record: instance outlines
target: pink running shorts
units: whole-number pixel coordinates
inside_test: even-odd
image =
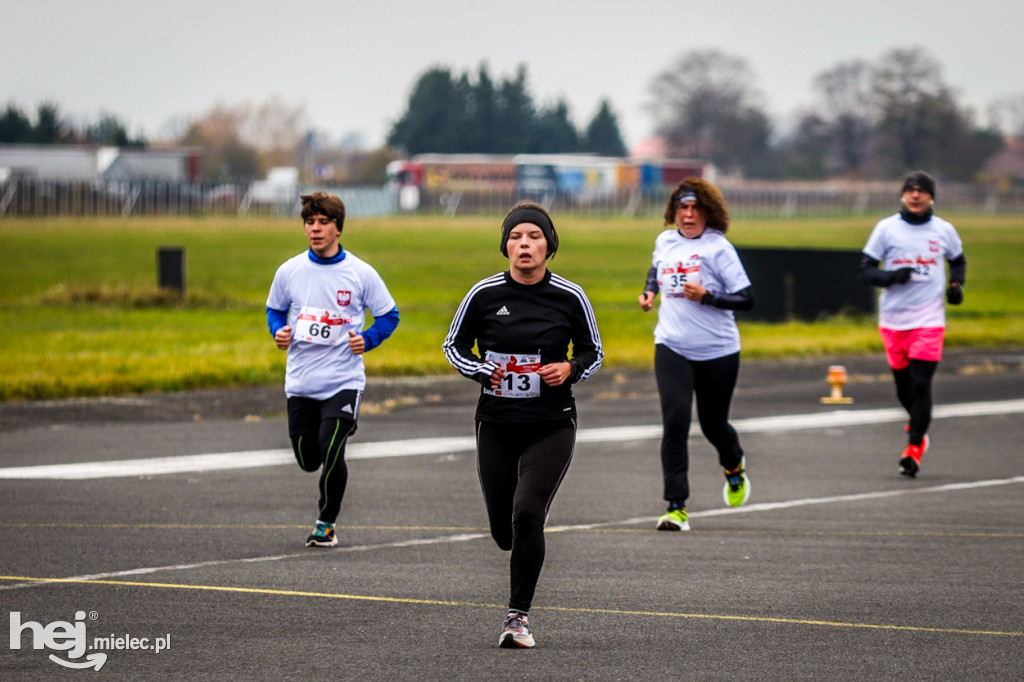
[[[885,348],[888,362],[892,369],[898,370],[907,367],[911,359],[934,361],[939,362],[942,357],[945,327],[933,327],[905,330],[896,330],[880,327],[879,331]]]

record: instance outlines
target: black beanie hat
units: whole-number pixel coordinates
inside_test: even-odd
[[[913,187],[918,187],[930,194],[933,199],[935,198],[936,183],[933,177],[925,171],[917,170],[909,173],[905,178],[901,192],[901,194]]]
[[[558,248],[558,237],[552,222],[548,216],[540,210],[528,207],[514,208],[506,217],[502,225],[500,248],[502,254],[508,258],[507,242],[511,231],[517,224],[530,223],[537,225],[543,233],[547,241],[548,258],[553,257]]]

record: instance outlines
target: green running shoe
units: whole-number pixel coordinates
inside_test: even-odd
[[[657,530],[670,531],[687,531],[691,530],[688,520],[687,512],[685,508],[670,508],[668,512],[660,517],[656,526]]]
[[[725,503],[731,507],[740,507],[747,501],[750,495],[751,487],[750,481],[745,472],[745,458],[742,458],[740,463],[735,469],[725,471],[726,482],[723,491],[723,498]]]

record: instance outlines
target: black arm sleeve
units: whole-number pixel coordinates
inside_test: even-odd
[[[750,286],[732,294],[724,294],[716,295],[709,291],[705,293],[701,300],[701,305],[710,305],[717,308],[738,311],[752,310],[754,303],[751,293]]]
[[[862,258],[860,265],[860,278],[863,283],[883,287],[893,284],[895,280],[893,271],[887,271],[879,269],[879,261],[872,258],[865,254]]]
[[[957,282],[962,286],[965,284],[966,268],[966,260],[964,255],[962,252],[960,255],[948,261],[949,265],[949,279],[950,283]]]
[[[643,291],[645,292],[651,292],[657,294],[659,290],[657,279],[657,271],[656,267],[652,265],[648,272]]]

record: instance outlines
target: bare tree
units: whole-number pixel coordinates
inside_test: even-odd
[[[766,151],[770,132],[770,124],[758,101],[759,96],[754,86],[754,75],[746,60],[714,49],[690,51],[679,57],[674,63],[655,77],[650,86],[653,99],[649,106],[655,120],[657,133],[665,138],[671,153],[708,159],[723,167],[749,167],[758,163]]]
[[[309,127],[307,114],[303,105],[290,106],[278,96],[274,96],[247,110],[241,133],[242,139],[262,151],[268,165],[289,165],[293,163],[296,150],[303,142]]]
[[[825,119],[836,155],[843,170],[849,172],[859,172],[865,160],[873,125],[873,106],[871,89],[872,71],[867,62],[859,59],[839,64],[817,75],[813,84],[814,89],[820,93],[824,101]]]
[[[263,176],[263,163],[258,150],[242,140],[241,132],[245,118],[245,107],[230,107],[219,102],[209,112],[192,122],[179,140],[179,144],[203,147],[206,152],[206,172],[208,176],[220,180],[251,180]]]
[[[895,147],[895,155],[903,169],[919,167],[933,163],[937,146],[942,144],[941,130],[952,125],[959,125],[957,108],[951,90],[944,82],[940,63],[920,48],[890,50],[880,59],[872,80],[872,92],[878,114],[878,129],[889,137]]]
[[[998,128],[1007,136],[1024,139],[1024,92],[1003,96],[994,101],[989,108],[989,118],[993,121],[993,126]]]

